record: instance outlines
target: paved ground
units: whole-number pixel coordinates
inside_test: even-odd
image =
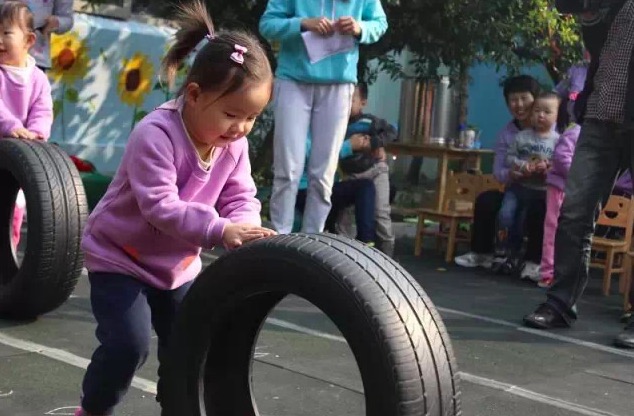
[[[531,310],[544,295],[541,289],[510,278],[491,276],[486,273],[447,266],[433,254],[428,253],[426,258],[418,259],[404,253],[399,260],[422,285],[440,310],[451,335],[463,378],[462,395],[465,416],[513,415],[518,416],[568,416],[579,415],[630,416],[634,414],[634,352],[625,352],[610,347],[611,339],[619,330],[621,296],[601,297],[599,290],[599,279],[594,279],[584,299],[579,305],[582,318],[574,329],[548,333],[526,329],[520,326],[521,316]],[[359,375],[350,351],[328,319],[312,306],[297,298],[289,298],[279,305],[266,325],[258,343],[254,368],[254,385],[260,414],[270,416],[364,415],[364,397]],[[88,298],[89,288],[84,277],[69,301],[59,309],[33,322],[0,321],[0,416],[70,415],[78,400],[83,370],[95,346],[93,321]],[[133,387],[118,411],[118,415],[157,415],[159,410],[154,400],[156,361],[153,357],[139,373]],[[401,243],[398,252],[411,253],[411,246]]]

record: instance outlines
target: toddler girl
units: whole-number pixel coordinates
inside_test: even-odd
[[[143,119],[132,132],[118,170],[107,192],[89,218],[82,243],[91,286],[91,305],[97,324],[96,335],[100,343],[84,376],[82,406],[75,415],[109,415],[129,387],[135,371],[145,362],[149,351],[152,326],[158,336],[158,363],[164,360],[171,325],[178,307],[192,281],[201,269],[200,250],[221,244],[230,249],[249,241],[269,236],[275,232],[260,226],[260,204],[255,197],[256,190],[250,171],[246,136],[271,97],[272,71],[265,52],[255,36],[235,30],[216,34],[204,4],[197,0],[182,9],[180,30],[163,63],[164,74],[171,83],[181,63],[199,43],[203,42],[177,99],[163,104]],[[161,393],[160,366],[157,401]]]
[[[0,139],[5,137],[38,140],[48,140],[53,120],[53,108],[50,84],[45,74],[37,68],[35,60],[28,53],[35,43],[36,39],[33,14],[25,4],[19,1],[8,1],[0,4]],[[13,248],[17,248],[20,238],[20,231],[25,210],[24,196],[20,190],[14,210],[11,239]]]

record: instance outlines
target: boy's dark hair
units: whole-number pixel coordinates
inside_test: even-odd
[[[541,87],[536,79],[528,75],[520,75],[514,77],[508,78],[504,83],[503,91],[505,99],[508,102],[510,95],[514,93],[529,93],[535,98],[537,98],[541,91]]]
[[[237,91],[248,81],[262,82],[272,80],[272,70],[266,53],[257,38],[247,32],[237,31],[225,31],[216,33],[211,19],[204,3],[200,0],[196,0],[180,7],[179,19],[181,27],[175,35],[176,40],[164,58],[162,64],[162,72],[168,83],[172,85],[181,64],[200,42],[204,40],[184,83],[180,93],[187,84],[194,82],[198,84],[202,91],[216,91],[221,92],[221,96]],[[231,59],[231,55],[236,52],[236,44],[246,48],[247,52],[243,54],[244,62],[240,64]]]
[[[363,82],[358,82],[356,86],[359,91],[360,98],[363,100],[367,100],[368,98],[368,87],[367,83]]]
[[[535,98],[538,99],[553,99],[558,101],[556,102],[561,102],[561,98],[557,92],[553,91],[543,91],[539,93],[539,95]]]
[[[24,2],[11,0],[5,2],[0,5],[0,24],[16,24],[30,32],[34,32],[34,16],[30,9]]]

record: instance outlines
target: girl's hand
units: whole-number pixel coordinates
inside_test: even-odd
[[[310,31],[325,36],[330,35],[334,33],[334,27],[333,22],[328,19],[324,17],[314,18],[306,19],[302,20],[301,24],[301,28],[306,31]]]
[[[42,136],[36,133],[30,131],[24,128],[19,128],[17,129],[16,129],[10,133],[10,137],[31,140],[42,140],[43,138]]]
[[[262,227],[244,223],[231,223],[226,225],[223,234],[223,243],[227,248],[232,249],[239,247],[249,241],[271,236],[276,234],[275,231]]]
[[[359,24],[353,17],[349,16],[345,16],[339,18],[336,23],[336,27],[341,34],[347,35],[351,35],[357,37],[361,36],[361,28]]]

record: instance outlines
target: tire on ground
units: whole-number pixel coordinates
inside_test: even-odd
[[[0,144],[0,221],[0,316],[16,318],[31,318],[55,309],[67,300],[74,289],[83,267],[80,245],[81,236],[87,215],[87,202],[80,176],[72,161],[56,145],[35,141],[1,139]],[[28,219],[27,242],[22,263],[18,265],[10,242],[11,222],[16,194],[21,187],[25,195]]]
[[[358,364],[365,392],[366,416],[461,415],[457,367],[448,335],[439,315],[420,285],[398,264],[377,251],[351,240],[330,235],[313,235],[291,234],[254,242],[223,256],[201,273],[183,302],[174,326],[169,353],[159,386],[159,394],[164,416],[220,415],[225,416],[251,416],[259,414],[252,395],[251,362],[259,331],[272,308],[288,294],[298,295],[316,305],[333,321],[349,344]]]

